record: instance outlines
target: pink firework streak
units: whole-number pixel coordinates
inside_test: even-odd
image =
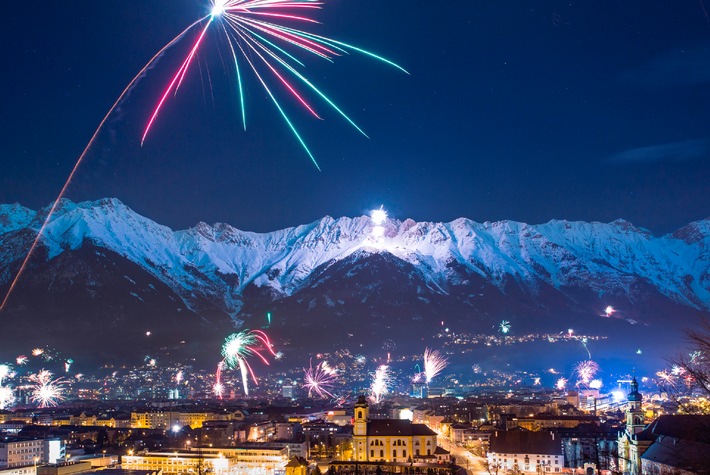
[[[296,69],[305,65],[294,56],[298,52],[305,53],[331,61],[333,57],[351,52],[356,52],[383,62],[406,72],[402,67],[380,56],[355,46],[289,26],[295,24],[313,24],[318,22],[306,15],[321,8],[323,2],[316,0],[213,0],[211,12],[189,26],[156,53],[129,83],[102,119],[71,171],[57,198],[52,205],[27,253],[0,306],[0,312],[5,309],[9,299],[55,212],[77,171],[109,117],[133,87],[160,58],[162,54],[196,28],[199,32],[187,55],[161,95],[150,116],[141,138],[141,145],[145,141],[163,106],[169,97],[176,94],[206,39],[207,33],[214,28],[225,38],[236,73],[240,99],[243,125],[246,130],[246,113],[242,77],[242,68],[248,65],[303,149],[316,167],[320,170],[316,160],[270,87],[268,78],[283,88],[315,117],[319,118],[314,108],[299,90],[299,86],[318,97],[361,133],[366,134],[342,110],[301,73]]]
[[[320,398],[324,398],[328,397],[332,398],[336,397],[332,393],[328,391],[333,385],[336,379],[337,374],[325,361],[320,363],[314,369],[311,362],[308,369],[304,369],[304,388],[308,388],[308,396],[311,397],[315,394]]]
[[[262,353],[269,353],[274,357],[276,354],[268,337],[265,333],[259,330],[248,330],[241,332],[232,334],[227,337],[222,347],[222,354],[224,358],[218,365],[216,375],[216,381],[214,387],[215,394],[221,398],[223,387],[221,380],[221,373],[224,368],[234,368],[239,367],[245,394],[249,396],[248,381],[250,375],[255,385],[259,383],[249,363],[246,358],[252,355],[258,356],[265,364],[269,365],[269,362]]]

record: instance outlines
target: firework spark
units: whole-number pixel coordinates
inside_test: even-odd
[[[3,410],[13,404],[15,399],[14,392],[11,386],[4,384],[3,383],[5,379],[8,379],[13,376],[13,372],[10,366],[3,363],[0,367],[0,410]]]
[[[33,402],[37,403],[39,408],[43,408],[55,406],[64,399],[63,393],[66,382],[63,378],[52,379],[52,372],[43,369],[38,373],[30,376],[30,380],[34,382],[35,385],[30,398]]]
[[[44,354],[44,349],[40,348],[36,348],[32,350],[32,355],[36,357],[40,356]]]
[[[233,369],[238,367],[240,371],[245,395],[249,396],[248,381],[250,375],[255,385],[258,384],[256,377],[247,359],[250,356],[255,355],[261,359],[265,364],[269,364],[268,359],[261,353],[269,353],[274,357],[276,354],[268,337],[264,332],[257,330],[249,330],[229,335],[226,339],[222,347],[222,356],[225,358],[218,364],[216,382],[217,384],[221,384],[221,372],[224,367]]]
[[[556,383],[555,388],[558,390],[564,390],[566,387],[568,381],[564,378],[559,378]]]
[[[384,396],[389,393],[389,386],[391,382],[391,374],[388,365],[380,365],[373,375],[373,380],[370,388],[371,394],[371,398],[376,404],[380,403]]]
[[[591,360],[589,360],[580,362],[575,366],[574,371],[578,378],[577,385],[582,384],[589,385],[598,371],[599,371],[599,367],[597,363]]]
[[[511,329],[511,325],[509,321],[505,320],[503,320],[499,325],[499,329],[501,333],[505,334],[509,333]]]
[[[656,373],[656,376],[667,385],[671,387],[675,387],[675,377],[673,374],[664,370]]]
[[[336,378],[337,372],[328,366],[327,362],[323,361],[314,368],[311,361],[308,369],[304,369],[304,382],[303,387],[308,389],[308,396],[312,398],[314,394],[321,398],[333,398],[335,397],[329,390],[333,385]]]
[[[9,365],[5,364],[0,364],[0,383],[2,383],[3,379],[9,376],[12,372],[11,368]]]
[[[164,53],[195,29],[198,33],[188,52],[158,100],[144,129],[141,140],[143,144],[168,98],[176,94],[204,43],[209,31],[221,36],[228,47],[226,54],[234,68],[241,107],[241,122],[246,130],[246,113],[243,74],[246,70],[251,70],[258,82],[269,97],[299,144],[316,167],[320,169],[313,155],[278,99],[273,84],[277,84],[291,97],[312,115],[320,119],[313,106],[299,89],[303,89],[326,104],[360,133],[365,134],[359,126],[298,69],[306,66],[295,55],[301,53],[331,61],[334,57],[355,52],[388,64],[406,73],[404,69],[389,60],[356,46],[288,25],[306,25],[319,23],[307,14],[321,8],[322,2],[315,0],[213,0],[210,12],[190,25],[155,54],[127,85],[103,118],[76,162],[58,196],[46,216],[31,246],[0,305],[0,311],[4,310],[9,298],[25,269],[70,183],[109,117],[123,100],[138,81],[162,57]]]
[[[432,350],[426,347],[424,354],[424,372],[427,385],[431,382],[433,378],[437,376],[448,364],[448,359],[440,354],[437,350]]]
[[[16,363],[18,366],[22,366],[27,364],[28,360],[28,357],[24,355],[19,355],[16,359]]]
[[[14,393],[13,389],[9,386],[3,385],[0,384],[0,410],[3,410],[10,406],[14,403],[15,399]]]
[[[610,305],[605,308],[604,313],[602,316],[607,317],[607,318],[613,316],[613,315],[616,311],[616,309],[612,306]]]

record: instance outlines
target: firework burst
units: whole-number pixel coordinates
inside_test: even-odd
[[[554,387],[558,390],[564,390],[566,387],[568,380],[564,378],[559,378],[556,383]]]
[[[76,162],[58,196],[46,216],[0,306],[0,311],[4,310],[18,280],[25,270],[46,228],[81,164],[109,118],[136,84],[169,49],[194,32],[196,36],[177,70],[169,81],[150,114],[141,138],[143,144],[167,100],[178,92],[197,56],[207,41],[208,33],[221,36],[227,48],[223,55],[229,59],[235,73],[241,111],[242,126],[246,130],[246,112],[244,88],[244,72],[250,71],[267,94],[296,140],[316,167],[320,169],[313,155],[277,97],[280,89],[315,118],[321,119],[304,92],[317,99],[339,115],[359,132],[366,136],[357,124],[300,71],[306,66],[296,55],[300,54],[332,61],[334,57],[355,52],[388,64],[406,73],[404,69],[389,60],[353,45],[315,34],[295,26],[313,25],[319,23],[309,15],[321,8],[323,2],[316,0],[213,0],[210,12],[190,25],[155,54],[127,85],[103,118]]]
[[[435,376],[436,377],[448,364],[448,359],[440,354],[439,351],[426,348],[424,354],[424,372],[426,383],[429,384]]]
[[[4,384],[4,380],[10,378],[13,374],[12,370],[10,366],[3,363],[0,367],[0,410],[3,410],[13,404],[15,400],[14,392],[11,386]]]
[[[389,393],[389,386],[391,382],[391,374],[388,365],[380,365],[373,375],[373,380],[370,388],[371,394],[371,398],[376,404],[380,403],[384,396]]]
[[[30,376],[30,380],[35,383],[30,399],[37,404],[39,408],[51,407],[55,406],[64,399],[63,393],[66,382],[63,378],[52,379],[52,372],[43,369],[38,373]]]
[[[591,360],[589,360],[580,362],[575,366],[574,371],[577,377],[577,385],[583,384],[588,386],[594,378],[596,374],[599,370],[599,367],[597,363]]]
[[[338,373],[326,363],[328,362],[323,361],[314,368],[311,361],[308,369],[304,369],[304,382],[303,387],[308,389],[308,396],[312,398],[314,394],[321,398],[334,398],[335,396],[328,390],[332,388]]]
[[[240,371],[245,395],[249,396],[248,381],[250,375],[255,385],[258,384],[256,377],[247,358],[254,355],[261,359],[263,363],[269,365],[269,362],[263,353],[268,353],[275,357],[276,354],[268,337],[264,332],[257,330],[246,331],[231,334],[227,337],[222,347],[221,353],[224,358],[217,366],[216,385],[221,385],[221,373],[223,368],[234,369],[238,367]]]
[[[656,375],[659,379],[661,381],[666,385],[670,387],[675,387],[676,379],[674,375],[664,370],[657,372]]]
[[[511,325],[509,321],[505,320],[503,320],[499,325],[499,331],[504,334],[505,334],[509,333],[511,329]]]

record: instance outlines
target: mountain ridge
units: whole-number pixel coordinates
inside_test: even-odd
[[[674,352],[682,338],[681,327],[710,314],[710,220],[699,220],[661,237],[621,219],[608,223],[555,220],[537,225],[508,221],[478,223],[464,217],[445,223],[388,219],[378,234],[370,217],[325,217],[314,222],[265,233],[243,231],[223,222],[209,225],[201,221],[191,228],[175,231],[138,214],[114,198],[76,204],[66,199],[59,204],[2,315],[8,319],[6,329],[16,335],[0,351],[26,352],[29,344],[66,345],[90,360],[100,354],[105,361],[135,361],[147,329],[156,345],[190,361],[218,344],[234,328],[265,328],[288,349],[303,351],[343,348],[379,348],[383,340],[396,341],[402,347],[436,343],[445,322],[454,332],[495,333],[501,320],[508,320],[518,333],[566,332],[568,328],[600,334],[619,335],[615,351],[639,359],[636,350],[651,341]],[[34,211],[17,204],[0,206],[0,292],[6,292],[46,216],[50,206]],[[604,308],[611,304],[618,310],[608,315]]]
[[[41,239],[50,260],[65,251],[79,249],[85,240],[113,251],[136,263],[167,284],[188,291],[204,285],[214,292],[223,293],[227,312],[236,318],[242,303],[239,295],[248,285],[267,286],[280,295],[289,296],[302,288],[315,268],[344,259],[360,249],[371,253],[386,252],[412,264],[421,271],[432,288],[445,294],[448,284],[456,283],[457,275],[448,270],[454,262],[501,289],[511,279],[533,291],[542,282],[557,288],[584,284],[601,295],[612,290],[630,293],[629,282],[640,278],[652,284],[665,296],[684,305],[703,310],[710,309],[710,261],[709,257],[710,220],[698,220],[664,236],[655,236],[649,231],[621,219],[608,223],[556,220],[537,225],[513,221],[477,222],[463,217],[444,223],[387,220],[383,236],[379,239],[372,234],[373,224],[367,216],[334,218],[327,216],[314,222],[265,233],[243,231],[224,223],[207,224],[201,221],[191,228],[175,231],[139,215],[115,198],[75,203],[65,199],[59,204]],[[36,232],[44,221],[48,207],[37,212],[15,205],[0,205],[0,243],[7,249],[19,233]],[[7,266],[21,253],[3,254],[5,265],[0,283],[7,283]]]

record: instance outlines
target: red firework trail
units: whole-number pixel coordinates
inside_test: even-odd
[[[243,125],[246,129],[245,106],[241,72],[237,51],[241,53],[242,60],[246,62],[266,92],[293,134],[316,168],[320,169],[313,155],[282,107],[259,69],[259,65],[271,72],[296,100],[318,119],[318,115],[294,83],[289,81],[283,73],[288,73],[297,79],[299,84],[319,97],[364,136],[363,131],[323,93],[295,68],[304,65],[287,48],[308,53],[329,60],[338,55],[353,51],[381,61],[406,72],[403,68],[384,58],[358,47],[275,22],[280,21],[307,23],[318,23],[311,18],[288,12],[320,9],[323,3],[317,0],[213,0],[211,12],[189,26],[153,56],[125,88],[103,118],[76,162],[60,192],[47,214],[0,306],[0,313],[5,309],[9,298],[27,267],[28,263],[76,173],[109,117],[136,83],[167,49],[172,46],[198,25],[204,24],[198,37],[157,103],[144,130],[141,140],[143,144],[168,97],[177,93],[211,25],[218,24],[227,41],[237,75],[241,105]]]
[[[27,266],[29,261],[35,250],[48,224],[56,211],[58,204],[64,196],[79,167],[83,161],[109,117],[122,100],[135,84],[161,55],[181,38],[201,20],[199,20],[191,25],[182,32],[155,54],[150,60],[135,76],[124,89],[103,118],[76,162],[56,199],[52,205],[28,251],[0,306],[0,313],[4,310],[10,296]]]

